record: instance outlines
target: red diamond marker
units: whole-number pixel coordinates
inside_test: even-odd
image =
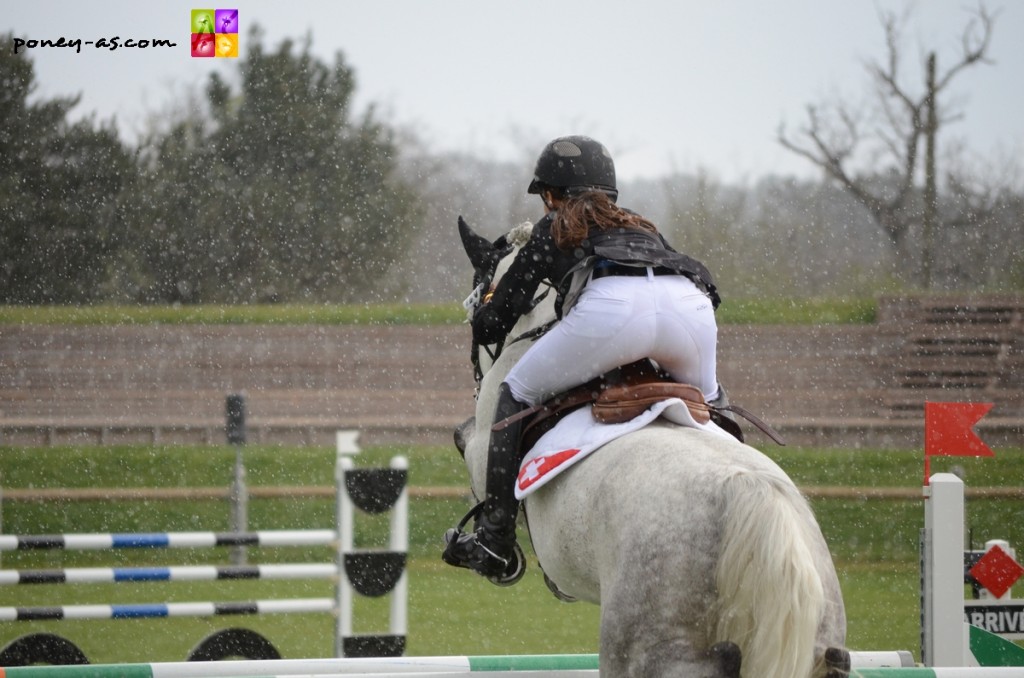
[[[998,598],[1002,597],[1024,573],[1024,568],[1011,557],[1000,547],[996,545],[986,552],[976,564],[969,571],[971,576]]]

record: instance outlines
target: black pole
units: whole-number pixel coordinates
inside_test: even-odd
[[[230,527],[233,532],[247,532],[248,495],[245,469],[243,461],[242,450],[246,442],[246,398],[244,393],[229,394],[226,399],[226,433],[228,443],[236,447],[234,474],[230,495],[231,508]],[[231,562],[236,565],[244,565],[247,560],[245,547],[237,546],[231,548]]]
[[[246,443],[247,432],[246,427],[246,400],[244,392],[243,393],[229,394],[226,399],[226,430],[227,440],[229,444],[242,445]]]

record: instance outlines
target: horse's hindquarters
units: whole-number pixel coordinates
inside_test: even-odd
[[[654,426],[608,444],[530,496],[526,504],[532,541],[543,569],[562,591],[584,600],[598,603],[607,591],[608,583],[624,572],[678,578],[683,570],[688,577],[706,577],[713,559],[716,512],[720,514],[712,488],[717,464],[710,463],[711,452],[705,448],[710,436],[692,430]]]
[[[730,602],[716,599],[718,562],[730,510],[745,503],[730,499],[729,482],[737,476],[748,476],[778,495],[777,499],[785,504],[784,518],[805,546],[805,571],[820,582],[825,599],[824,613],[803,628],[817,628],[817,638],[804,638],[807,656],[814,654],[814,646],[843,645],[845,624],[838,584],[826,546],[812,514],[790,480],[772,461],[753,448],[693,430],[654,426],[609,444],[531,496],[526,504],[533,542],[544,570],[564,593],[602,605],[602,675],[626,675],[613,669],[621,660],[623,671],[645,666],[650,675],[680,675],[707,669],[714,676],[712,644],[730,638],[716,638],[716,614]],[[772,585],[759,580],[759,565],[755,560],[741,588]],[[749,605],[760,620],[762,613],[756,600]]]

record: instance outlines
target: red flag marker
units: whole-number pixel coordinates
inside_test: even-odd
[[[994,452],[981,440],[973,430],[973,426],[989,411],[993,408],[993,403],[943,403],[925,402],[925,485],[927,485],[930,474],[930,456],[994,456]]]

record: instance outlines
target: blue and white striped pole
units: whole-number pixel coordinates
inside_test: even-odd
[[[235,546],[279,547],[284,546],[322,546],[335,544],[338,536],[334,530],[274,530],[247,532],[175,532],[153,533],[97,533],[38,535],[0,535],[0,551],[31,550],[95,550],[137,548],[201,548]]]
[[[329,598],[308,598],[304,599],[284,599],[238,602],[199,602],[136,604],[94,604],[41,607],[0,607],[0,621],[23,621],[89,619],[129,619],[175,617],[206,617],[228,615],[245,615],[311,612],[325,613],[334,612],[334,601]]]
[[[49,584],[81,584],[135,582],[238,580],[249,579],[332,579],[338,576],[337,566],[330,563],[302,564],[273,564],[250,566],[189,566],[49,569],[41,570],[0,570],[0,585]]]

